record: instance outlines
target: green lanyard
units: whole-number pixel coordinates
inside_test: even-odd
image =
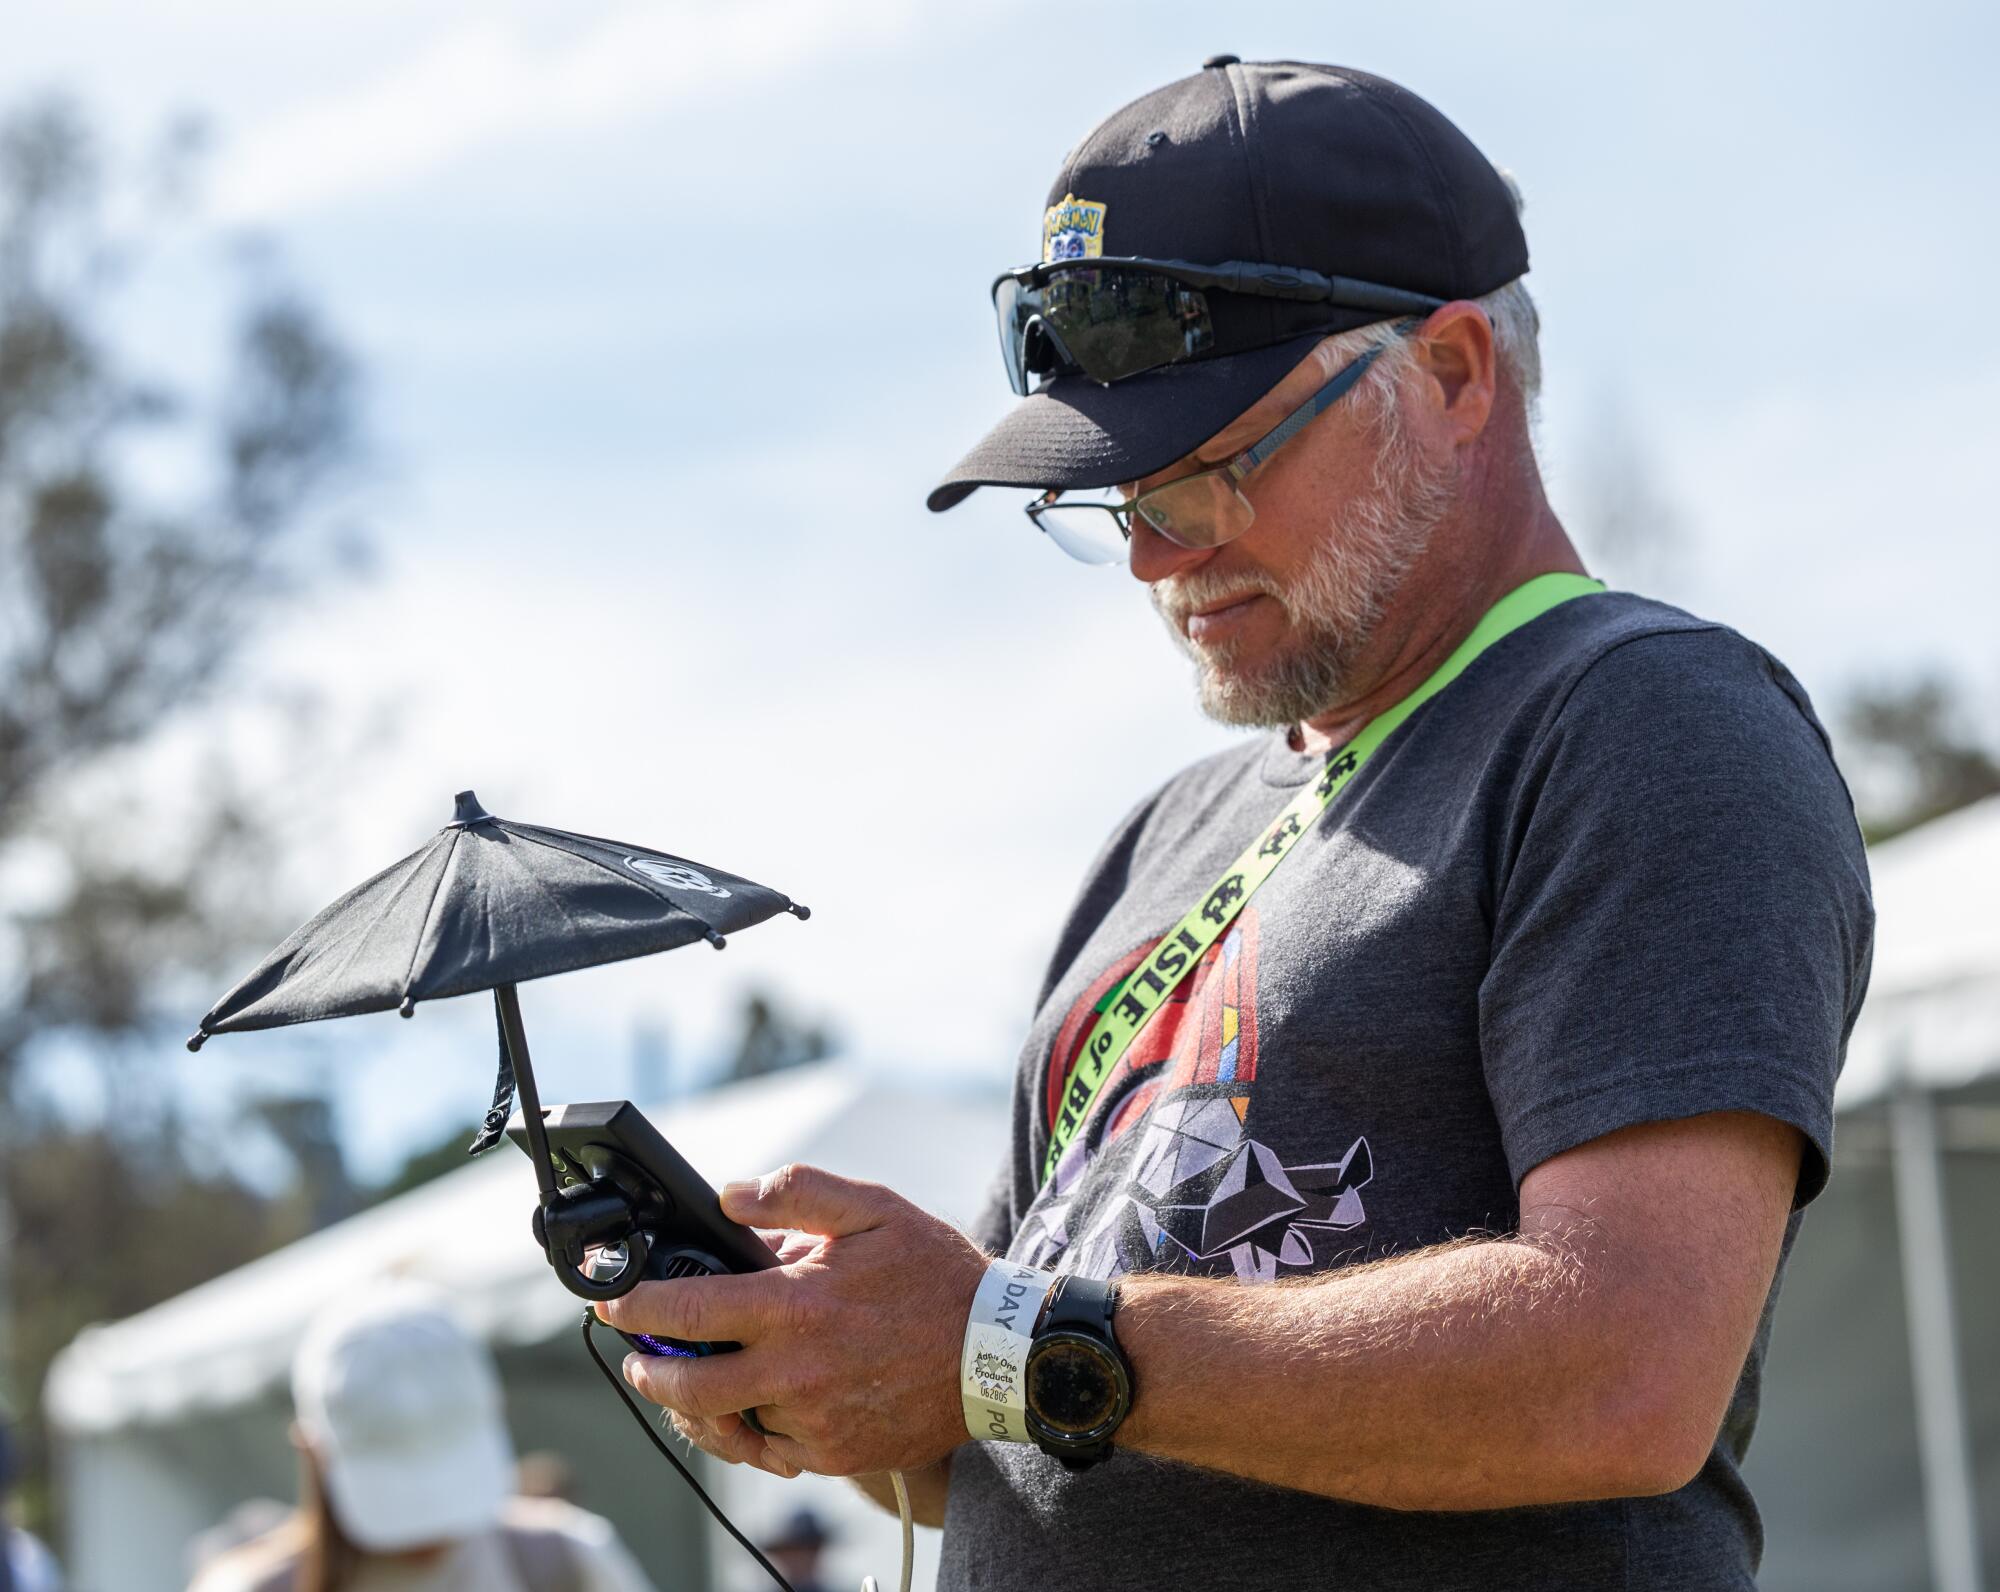
[[[1552,573],[1533,578],[1498,601],[1440,666],[1410,694],[1373,719],[1328,762],[1319,780],[1302,790],[1155,947],[1149,956],[1098,1003],[1098,1016],[1067,1078],[1041,1170],[1044,1183],[1087,1121],[1104,1084],[1130,1046],[1288,854],[1310,824],[1328,806],[1375,750],[1422,705],[1456,679],[1479,655],[1503,637],[1569,599],[1604,590],[1602,583],[1574,573]]]

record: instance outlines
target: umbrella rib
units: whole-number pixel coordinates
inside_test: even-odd
[[[526,831],[526,826],[510,826],[508,830],[523,839],[588,863],[627,885],[637,884],[674,910],[682,913],[713,932],[713,925],[699,914],[692,911],[641,876],[629,877],[601,860],[586,853],[555,844]],[[645,850],[633,846],[632,850]]]
[[[409,998],[418,959],[422,952],[444,883],[450,872],[457,848],[464,834],[464,829],[453,830],[451,842],[436,882],[414,945],[402,992],[405,999]]]
[[[421,873],[422,861],[420,852],[416,857],[417,864],[406,878],[397,882],[391,892],[389,900],[373,921],[358,924],[352,932],[344,936],[339,943],[337,961],[330,961],[330,967],[343,971],[359,957],[370,939],[380,928],[396,901]],[[403,993],[407,993],[407,981]]]
[[[562,918],[573,938],[581,938],[576,917],[562,897],[525,864],[514,858],[507,858],[508,865],[516,869],[527,884],[552,904],[555,910]],[[512,836],[514,831],[503,831]]]

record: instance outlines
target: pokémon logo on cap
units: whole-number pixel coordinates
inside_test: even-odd
[[[1043,235],[1043,259],[1045,263],[1066,260],[1100,257],[1103,251],[1103,232],[1107,207],[1102,203],[1080,200],[1067,193],[1061,201],[1046,211]]]

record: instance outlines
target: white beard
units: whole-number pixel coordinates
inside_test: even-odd
[[[1460,493],[1454,461],[1430,459],[1398,436],[1379,449],[1371,483],[1363,494],[1333,513],[1304,570],[1288,588],[1257,577],[1247,590],[1242,576],[1211,578],[1199,571],[1180,581],[1155,583],[1150,593],[1177,645],[1194,661],[1200,706],[1213,720],[1237,726],[1288,727],[1349,700],[1354,661],[1371,638],[1392,598]],[[1196,644],[1184,633],[1184,617],[1205,603],[1259,589],[1281,603],[1295,632],[1287,648],[1252,671],[1234,666],[1234,646]]]

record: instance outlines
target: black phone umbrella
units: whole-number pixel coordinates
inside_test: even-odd
[[[643,847],[496,818],[467,790],[456,795],[454,817],[429,843],[331,903],[284,941],[205,1015],[187,1047],[197,1051],[210,1035],[395,1009],[410,1017],[419,1003],[491,989],[495,994],[500,1056],[493,1104],[471,1149],[475,1154],[496,1142],[504,1130],[517,1084],[545,1201],[555,1195],[540,1109],[515,988],[524,981],[704,941],[721,948],[726,934],[787,911],[804,920],[809,911],[778,892],[727,872]]]
[[[210,1035],[396,1009],[409,1018],[421,1002],[492,989],[499,1028],[499,1072],[492,1105],[470,1150],[478,1154],[503,1136],[516,1087],[540,1195],[534,1234],[565,1288],[587,1300],[612,1299],[630,1290],[642,1275],[682,1275],[647,1269],[652,1244],[643,1221],[661,1216],[659,1192],[592,1169],[587,1181],[571,1175],[560,1192],[525,1038],[516,987],[519,982],[704,941],[721,948],[726,934],[787,911],[804,920],[809,911],[778,892],[727,872],[652,849],[496,818],[467,790],[456,795],[454,817],[428,844],[337,899],[291,935],[205,1015],[187,1047],[198,1051]],[[594,1317],[586,1312],[583,1335],[590,1354],[653,1441],[721,1523],[779,1583],[787,1583],[655,1434],[589,1336]],[[621,1246],[627,1258],[608,1280],[584,1274],[593,1246]],[[909,1583],[907,1498],[897,1482],[907,1528],[903,1586]]]

